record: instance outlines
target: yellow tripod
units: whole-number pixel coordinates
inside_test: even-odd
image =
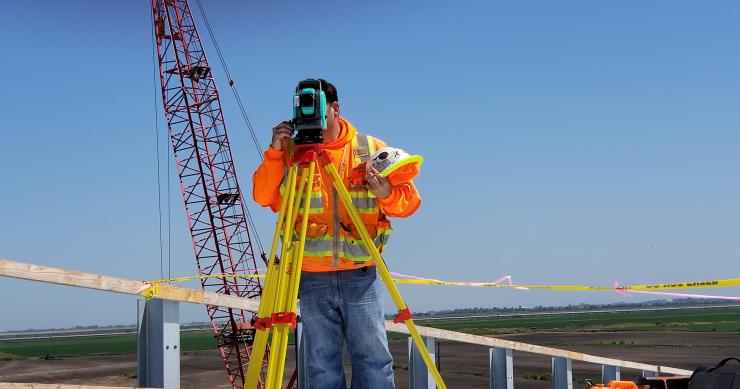
[[[320,145],[296,145],[286,179],[286,189],[282,199],[272,243],[266,277],[255,324],[257,330],[253,345],[243,389],[256,389],[259,383],[267,343],[270,339],[270,352],[264,384],[265,389],[278,389],[282,386],[289,331],[295,328],[297,302],[302,263],[305,244],[314,173],[317,163],[321,164],[331,177],[332,184],[360,234],[365,247],[375,261],[376,267],[398,310],[395,321],[405,323],[422,357],[440,389],[447,389],[413,321],[411,313],[392,279],[387,267],[361,219],[337,170]],[[298,213],[301,212],[301,224],[297,243],[293,238]],[[281,235],[282,241],[280,256],[276,256]],[[301,171],[297,189],[296,184],[300,167]]]

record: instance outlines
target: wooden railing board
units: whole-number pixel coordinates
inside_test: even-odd
[[[469,334],[422,326],[416,326],[421,335],[438,339],[480,345],[490,347],[496,347],[556,357],[563,357],[573,360],[605,365],[620,366],[618,367],[650,371],[654,371],[663,374],[691,375],[693,371],[663,366],[626,361],[610,358],[600,357],[582,353],[502,339],[477,335]],[[388,331],[408,334],[408,330],[404,324],[398,324],[391,321],[386,321],[386,328]]]
[[[0,276],[77,287],[134,295],[139,295],[147,286],[145,282],[95,274],[24,263],[0,259]],[[571,351],[484,336],[468,334],[417,325],[420,335],[437,339],[504,348],[543,355],[568,358],[572,360],[668,374],[690,375],[693,371],[657,365],[653,365],[595,356]],[[157,298],[168,300],[220,306],[256,312],[259,306],[259,300],[239,297],[163,284],[159,284]],[[406,325],[386,320],[387,331],[409,334]],[[67,389],[59,386],[51,386],[52,388]]]
[[[78,385],[56,384],[30,383],[14,383],[0,382],[0,389],[146,389],[148,388],[132,387],[104,386]]]
[[[134,295],[139,295],[148,287],[145,282],[57,268],[30,264],[0,259],[0,276],[55,284],[76,287]],[[160,299],[218,306],[239,309],[256,312],[259,306],[259,300],[228,295],[164,284],[159,284],[156,297]]]

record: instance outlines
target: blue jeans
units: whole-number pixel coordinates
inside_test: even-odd
[[[305,353],[305,365],[302,370],[306,383],[299,389],[346,389],[346,384],[343,366],[343,343],[346,343],[352,366],[352,389],[380,389],[395,388],[391,355],[389,351],[384,323],[383,304],[381,285],[375,267],[367,267],[360,269],[330,272],[302,272],[299,291],[303,349]]]

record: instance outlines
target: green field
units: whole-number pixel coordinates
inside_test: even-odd
[[[5,354],[4,358],[27,358],[44,357],[48,354],[55,357],[93,355],[120,354],[135,354],[137,349],[137,335],[115,335],[113,336],[85,337],[57,339],[26,340],[12,341],[0,341],[0,353]],[[203,331],[181,332],[181,348],[184,352],[214,348],[216,344],[212,331]]]
[[[592,313],[525,316],[433,320],[416,319],[416,323],[420,325],[481,335],[491,335],[509,333],[521,333],[543,331],[655,331],[740,332],[740,307],[634,312]],[[55,357],[70,356],[116,354],[134,354],[137,346],[135,334],[109,336],[13,341],[0,341],[0,358],[32,358],[43,357],[48,354]],[[203,330],[181,333],[181,347],[184,352],[199,350],[215,349],[216,345],[212,332]],[[388,333],[391,340],[406,339],[407,335]]]
[[[651,311],[565,314],[480,318],[441,320],[429,320],[417,319],[416,322],[420,325],[480,335],[545,331],[688,331],[707,332],[714,331],[731,332],[740,331],[740,307],[723,307],[717,308]]]

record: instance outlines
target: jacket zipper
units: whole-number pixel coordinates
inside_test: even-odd
[[[332,247],[333,259],[332,266],[338,269],[339,265],[339,216],[338,195],[335,188],[332,188],[332,194],[333,216],[333,238],[332,242],[333,248]]]
[[[333,225],[332,244],[332,265],[335,269],[339,267],[340,257],[339,258],[340,248],[340,235],[339,230],[341,222],[340,217],[338,199],[338,194],[335,188],[332,185],[332,204],[333,214],[332,221]],[[344,161],[347,150],[349,144],[346,144],[343,149],[339,164],[339,176],[344,180],[345,170],[345,161]],[[340,184],[344,185],[344,181]]]

